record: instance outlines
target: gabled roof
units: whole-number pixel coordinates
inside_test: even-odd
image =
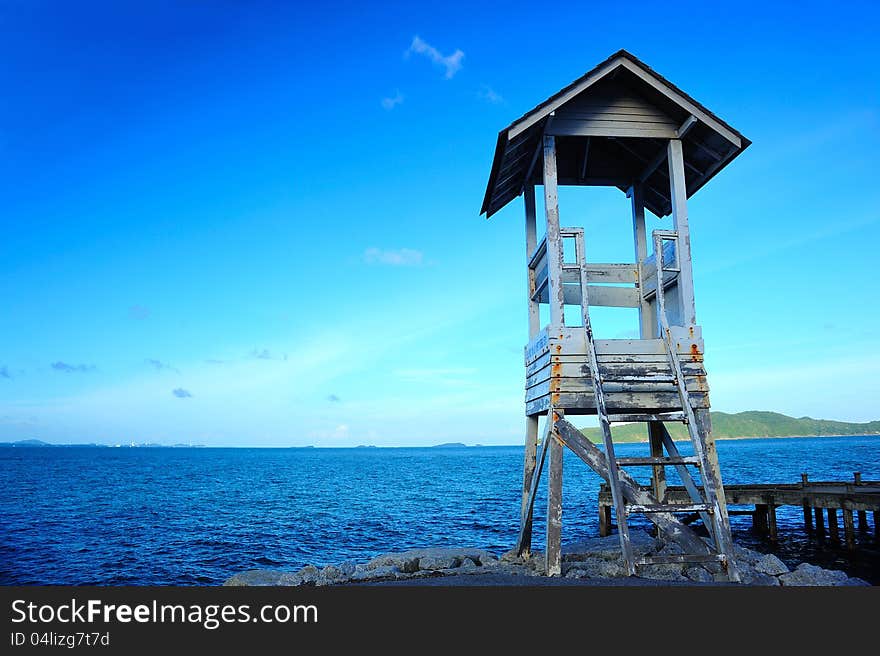
[[[719,117],[625,50],[621,50],[499,132],[491,171],[481,211],[488,218],[521,193],[526,184],[541,184],[543,152],[541,146],[544,132],[557,135],[557,164],[560,184],[616,186],[625,192],[634,181],[642,181],[646,208],[661,217],[671,213],[668,172],[665,160],[666,143],[669,138],[681,138],[685,157],[687,196],[691,196],[747,147],[751,142]],[[637,116],[607,113],[615,111],[628,112]],[[650,122],[624,123],[636,119]]]

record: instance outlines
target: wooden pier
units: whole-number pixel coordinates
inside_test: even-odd
[[[880,541],[878,518],[880,514],[880,481],[863,481],[859,472],[854,472],[853,481],[809,481],[807,474],[802,474],[800,483],[782,484],[724,485],[727,506],[753,506],[755,510],[729,509],[729,515],[752,515],[753,529],[775,541],[778,535],[776,509],[781,506],[802,506],[805,528],[808,533],[824,540],[826,536],[834,543],[840,543],[838,513],[842,516],[844,539],[847,549],[853,551],[856,547],[856,532],[866,534],[870,532],[868,513],[872,513],[873,535],[875,541]],[[609,536],[612,526],[612,496],[607,484],[602,483],[599,495],[599,513],[600,535]],[[684,486],[666,486],[666,503],[687,503],[690,498]],[[646,491],[652,486],[643,486]],[[688,520],[696,520],[696,515]]]

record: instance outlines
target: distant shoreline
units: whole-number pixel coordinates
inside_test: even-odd
[[[110,445],[90,443],[73,443],[57,444],[49,443],[35,444],[31,443],[0,442],[0,448],[34,449],[39,450],[49,449],[88,448],[111,450],[171,450],[252,449],[315,450],[343,450],[370,451],[386,449],[429,449],[439,452],[461,449],[496,448],[523,448],[521,443],[492,445],[480,444],[468,445],[463,443],[430,445],[400,445],[394,446],[372,445],[342,446],[325,446],[317,447],[313,445],[293,446],[251,446],[241,445],[237,446],[187,445]],[[880,432],[865,433],[808,435],[763,436],[759,435],[741,436],[726,436],[714,437],[715,441],[729,441],[759,439],[794,439],[880,437]],[[615,439],[614,444],[635,444],[648,442],[647,437],[637,438]],[[674,437],[673,442],[688,442],[688,437]],[[590,440],[595,444],[602,441]]]

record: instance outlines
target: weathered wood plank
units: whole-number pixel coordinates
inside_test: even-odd
[[[546,531],[545,569],[548,576],[560,576],[562,563],[561,550],[562,504],[563,450],[562,444],[556,439],[555,433],[551,432],[547,439],[549,443],[548,493]],[[548,417],[548,423],[552,423],[552,417]]]
[[[545,135],[543,139],[544,147],[544,156],[543,181],[546,223],[546,243],[549,279],[549,295],[550,325],[555,327],[564,325],[564,301],[561,276],[564,259],[562,242],[560,234],[560,224],[558,202],[556,149],[555,138],[550,135]]]
[[[590,393],[594,391],[593,382],[588,378],[558,378],[554,377],[534,384],[526,388],[527,392],[526,399],[530,400],[550,393]],[[601,385],[606,394],[625,393],[629,392],[639,394],[673,394],[677,393],[676,385],[671,382],[608,382]],[[708,393],[708,386],[705,375],[686,379],[686,385],[689,393]]]
[[[534,185],[527,185],[524,190],[526,249],[527,258],[537,249],[536,224],[536,203]],[[540,310],[537,302],[528,299],[528,317],[529,339],[533,338],[540,331]],[[530,298],[536,288],[535,271],[528,265],[527,272],[528,295]]]
[[[531,543],[533,510],[538,486],[547,452],[548,439],[552,425],[549,420],[545,426],[540,456],[536,458],[535,464],[528,482],[529,489],[528,494],[521,508],[521,525],[516,547],[518,555],[522,555],[530,551]],[[534,418],[533,428],[537,434],[537,418]]]
[[[537,458],[538,417],[526,417],[526,429],[523,482],[521,505],[521,515],[520,532],[517,544],[517,553],[522,554],[530,552],[532,532],[532,522],[534,498],[531,494],[533,480],[539,478],[540,472],[536,474]],[[543,451],[542,453],[542,465],[543,463]]]
[[[845,506],[842,508],[845,539],[846,548],[850,551],[855,551],[855,534],[852,510]]]
[[[687,326],[696,324],[694,298],[694,288],[691,261],[691,252],[687,205],[687,194],[682,145],[680,139],[671,139],[668,145],[668,160],[673,223],[678,234],[677,253],[677,263],[679,270],[678,279],[683,325]]]
[[[681,411],[681,404],[677,393],[609,393],[607,401],[608,412],[621,413],[640,411],[645,413]],[[594,395],[585,393],[555,393],[526,400],[526,415],[532,415],[546,412],[552,401],[556,406],[570,414],[595,414],[595,404]],[[694,393],[690,395],[693,407],[702,409],[710,407],[708,394]]]
[[[547,326],[536,335],[524,349],[525,363],[529,364],[551,350],[553,356],[572,355],[586,355],[585,342],[582,329],[560,326],[552,330]],[[596,339],[595,344],[597,356],[601,361],[607,356],[619,356],[638,357],[647,355],[666,356],[663,339]],[[677,350],[680,356],[701,357],[703,352],[702,339],[698,327],[693,327],[694,333],[692,340],[687,329],[678,334],[672,325],[672,332],[676,339]]]
[[[616,381],[642,376],[672,378],[672,373],[666,361],[647,359],[643,360],[622,356],[600,356],[599,365],[603,380]],[[576,377],[587,374],[586,365],[581,356],[552,356],[548,353],[526,366],[527,379],[541,372],[543,377],[534,377],[533,382],[549,378],[551,374],[563,377]],[[707,375],[702,361],[688,361],[681,364],[685,376]]]
[[[666,126],[661,124],[594,121],[588,123],[580,120],[574,120],[570,121],[562,119],[553,122],[545,133],[555,136],[590,136],[636,138],[647,138],[674,139],[676,135],[676,128],[672,125]]]

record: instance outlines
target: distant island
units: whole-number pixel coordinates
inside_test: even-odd
[[[448,443],[443,443],[435,445],[431,448],[450,448],[448,449],[455,448],[466,448],[467,446],[466,444],[458,442],[450,442]]]
[[[36,439],[27,439],[13,442],[0,442],[0,447],[84,447],[107,448],[203,448],[205,445],[195,444],[185,444],[181,443],[170,445],[166,445],[155,443],[102,444],[90,443],[55,444]]]
[[[783,438],[788,437],[817,436],[867,435],[880,434],[880,421],[861,423],[855,423],[816,419],[808,417],[795,418],[779,413],[764,411],[746,411],[738,413],[710,412],[713,436],[717,439],[733,439],[755,437]],[[612,431],[615,442],[647,442],[646,428],[643,424],[614,425]],[[674,440],[689,440],[686,425],[675,422],[666,422],[666,427]],[[594,442],[601,442],[602,438],[598,427],[581,428],[582,433]]]

